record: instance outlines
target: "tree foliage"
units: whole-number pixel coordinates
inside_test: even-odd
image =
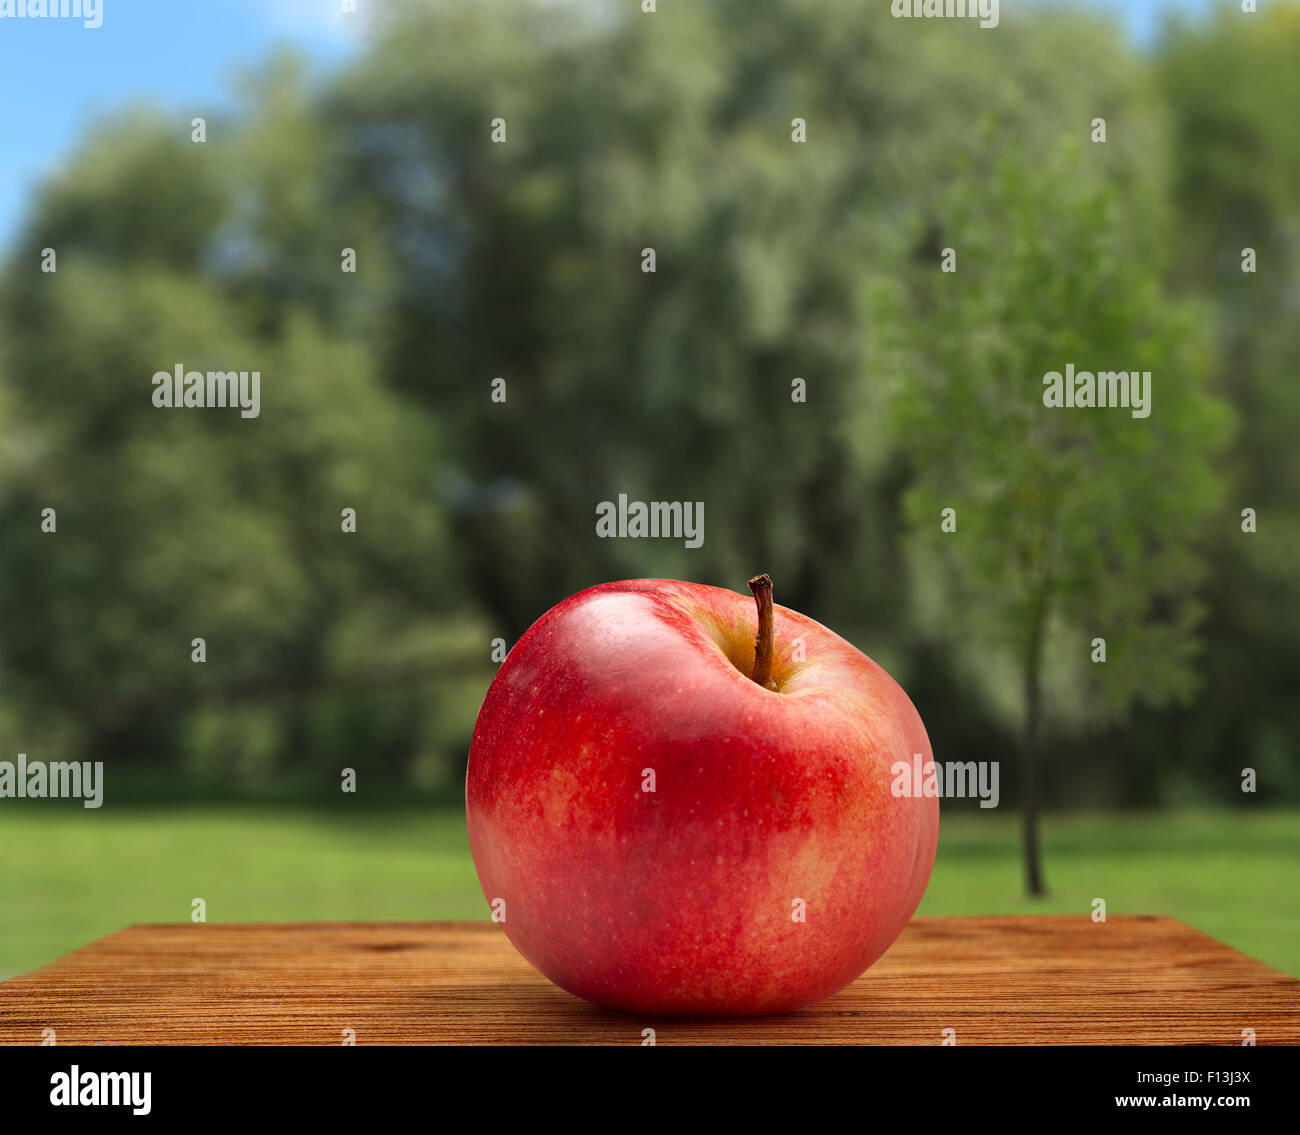
[[[1050,579],[1045,681],[1054,721],[1082,759],[1050,765],[1048,799],[1075,802],[1101,780],[1125,800],[1198,781],[1221,792],[1224,754],[1243,736],[1273,759],[1274,787],[1293,777],[1295,718],[1281,688],[1295,667],[1294,579],[1280,533],[1294,530],[1293,341],[1278,329],[1293,310],[1294,147],[1267,118],[1295,21],[1223,42],[1221,27],[1183,29],[1154,61],[1136,56],[1105,21],[1061,10],[1028,14],[989,33],[961,21],[904,21],[835,0],[722,0],[641,13],[638,4],[496,1],[392,6],[358,63],[318,84],[292,56],[272,57],[240,77],[238,106],[193,145],[187,115],[148,107],[112,111],[40,191],[0,279],[0,406],[9,424],[0,453],[0,730],[9,749],[65,755],[79,750],[175,770],[267,778],[300,768],[326,781],[351,762],[403,781],[448,777],[462,758],[497,636],[509,643],[564,595],[607,578],[665,575],[736,587],[760,569],[776,578],[777,599],[839,630],[896,674],[915,699],[944,759],[996,758],[1009,742],[1021,683],[1012,663],[1033,605]],[[1154,372],[1152,418],[1043,412],[1037,378],[1066,362]],[[262,372],[260,418],[153,408],[149,376],[177,364]],[[595,505],[617,497],[705,502],[705,544],[598,539]],[[1243,690],[1235,708],[1145,710],[1140,702],[1186,696],[1202,666]],[[1253,233],[1262,201],[1261,275],[1244,294],[1223,234]],[[1205,391],[1206,374],[1242,413],[1244,438],[1215,465],[1225,423]],[[1225,550],[1239,502],[1259,499],[1271,535]],[[960,509],[960,540],[921,548],[939,497]],[[1216,100],[1215,65],[1247,77],[1261,97]],[[1225,151],[1203,167],[1191,150],[1214,115]],[[1077,636],[1109,640],[1104,682]],[[1193,626],[1204,608],[1207,661],[1195,662]],[[1122,733],[1097,732],[1135,702],[1139,711]],[[1105,146],[1086,142],[1096,114],[1112,124]],[[958,247],[959,273],[939,274],[939,251]],[[208,662],[190,662],[192,637],[208,637]],[[58,273],[38,272],[43,248],[57,248]],[[58,534],[39,531],[44,507],[58,508]],[[342,508],[357,509],[357,533],[340,531]],[[342,249],[355,249],[358,272],[340,271]]]

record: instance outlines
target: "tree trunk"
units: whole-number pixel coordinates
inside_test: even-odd
[[[1037,780],[1040,740],[1041,714],[1041,684],[1042,620],[1036,619],[1031,634],[1024,675],[1025,718],[1021,762],[1021,799],[1023,848],[1026,886],[1029,896],[1042,896],[1045,892],[1041,868],[1038,835],[1038,789]]]

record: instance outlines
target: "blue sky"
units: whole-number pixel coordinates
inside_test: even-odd
[[[361,43],[356,16],[344,16],[339,0],[101,0],[102,24],[86,29],[80,21],[60,19],[0,19],[0,215],[0,245],[6,244],[22,218],[27,195],[79,140],[89,122],[109,107],[145,97],[183,110],[185,121],[227,101],[231,71],[258,59],[278,43],[292,42],[326,67],[345,60]],[[359,0],[359,9],[377,0]]]
[[[87,123],[107,108],[135,98],[148,98],[179,109],[187,119],[225,101],[231,69],[258,59],[277,43],[292,42],[325,68],[346,60],[361,45],[361,17],[343,14],[340,0],[100,0],[103,25],[89,30],[73,19],[0,19],[0,239],[6,245],[22,218],[28,194],[77,142]],[[1149,42],[1163,9],[1202,10],[1209,0],[1078,0],[1081,6],[1113,11],[1137,42]],[[393,0],[356,0],[361,11]],[[1010,6],[1025,0],[1000,0],[1003,17]]]

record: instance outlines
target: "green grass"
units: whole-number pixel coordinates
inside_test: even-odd
[[[1024,897],[1017,817],[1009,812],[990,820],[963,814],[943,819],[935,871],[918,915],[1053,913],[1091,913],[1093,899],[1104,898],[1108,914],[1157,913],[1170,915],[1294,976],[1300,977],[1300,812],[1276,809],[1051,816],[1042,821],[1044,874],[1049,894],[1038,902]]]
[[[462,815],[428,810],[358,813],[336,808],[314,811],[252,805],[86,810],[43,803],[5,809],[0,821],[0,979],[35,968],[101,935],[135,922],[188,921],[194,897],[206,900],[208,921],[403,920],[482,918],[487,914],[470,859]],[[937,867],[919,914],[1088,913],[1094,898],[1105,898],[1109,913],[1168,913],[1292,975],[1300,976],[1300,813],[1275,810],[1048,816],[1043,823],[1045,872],[1051,895],[1039,902],[1023,898],[1016,816],[956,813],[944,818]]]

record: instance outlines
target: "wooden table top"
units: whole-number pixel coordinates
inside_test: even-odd
[[[1116,916],[1098,925],[1085,916],[923,918],[914,920],[882,959],[846,990],[808,1009],[777,1017],[738,1019],[647,1018],[598,1009],[560,990],[532,969],[492,923],[167,924],[133,926],[97,941],[40,970],[0,983],[0,1044],[40,1045],[44,1029],[55,1029],[58,1044],[338,1045],[354,1029],[356,1044],[642,1044],[648,1027],[659,1044],[941,1044],[951,1028],[958,1044],[1241,1045],[1245,1028],[1254,1030],[1257,1044],[1300,1043],[1300,982],[1165,916]]]

